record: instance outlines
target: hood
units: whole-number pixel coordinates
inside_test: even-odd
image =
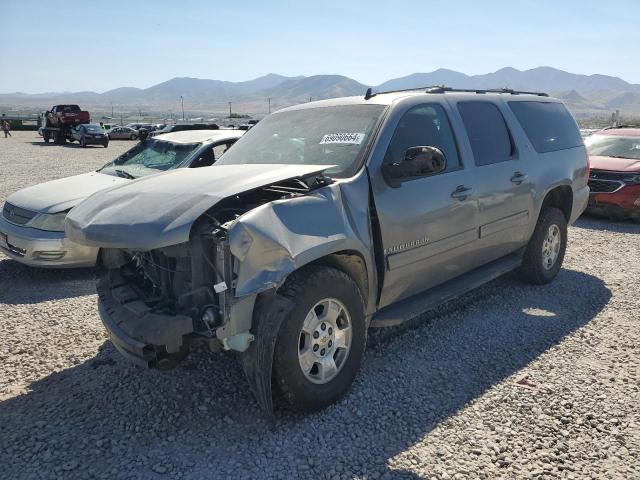
[[[640,172],[640,160],[634,159],[619,158],[603,156],[594,156],[589,156],[590,166],[593,169],[621,172]]]
[[[130,182],[126,179],[97,172],[93,172],[51,181],[25,188],[12,194],[7,198],[7,202],[24,209],[45,213],[56,213],[73,207],[81,201],[96,192],[115,185]]]
[[[327,165],[298,165],[244,164],[240,165],[217,165],[196,169],[180,169],[140,179],[96,193],[74,208],[66,218],[65,230],[68,237],[80,244],[110,248],[127,248],[145,251],[188,242],[192,223],[205,212],[221,200],[228,197],[285,180],[317,174],[331,167]]]

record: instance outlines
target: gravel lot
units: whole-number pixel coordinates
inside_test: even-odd
[[[52,271],[28,269],[0,255],[0,478],[314,478],[640,478],[640,225],[584,218],[571,228],[565,267],[552,285],[533,287],[506,276],[406,326],[373,332],[360,376],[345,400],[316,415],[300,416],[281,410],[274,425],[262,419],[232,354],[195,353],[178,369],[168,372],[146,371],[132,367],[111,346],[98,319],[92,271]],[[14,190],[39,182],[95,169],[133,144],[113,141],[108,148],[46,145],[32,132],[14,132],[13,139],[0,138],[0,203]]]

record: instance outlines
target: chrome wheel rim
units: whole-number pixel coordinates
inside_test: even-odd
[[[300,368],[307,379],[316,384],[326,384],[336,377],[346,362],[350,351],[352,338],[352,322],[348,311],[342,302],[334,298],[326,298],[316,303],[307,314],[300,332],[298,344],[298,357]]]
[[[542,258],[543,266],[546,270],[550,270],[554,266],[559,255],[561,244],[561,233],[559,228],[556,224],[552,224],[548,230],[542,246]]]

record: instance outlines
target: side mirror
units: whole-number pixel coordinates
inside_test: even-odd
[[[430,146],[415,146],[407,149],[404,153],[402,161],[383,165],[382,172],[389,185],[393,187],[398,187],[403,181],[411,179],[435,175],[443,172],[446,168],[447,161],[443,152],[436,147]]]

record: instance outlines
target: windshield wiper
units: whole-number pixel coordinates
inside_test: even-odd
[[[129,173],[121,169],[115,169],[116,174],[121,177],[124,178],[131,179],[135,179],[136,177]]]

